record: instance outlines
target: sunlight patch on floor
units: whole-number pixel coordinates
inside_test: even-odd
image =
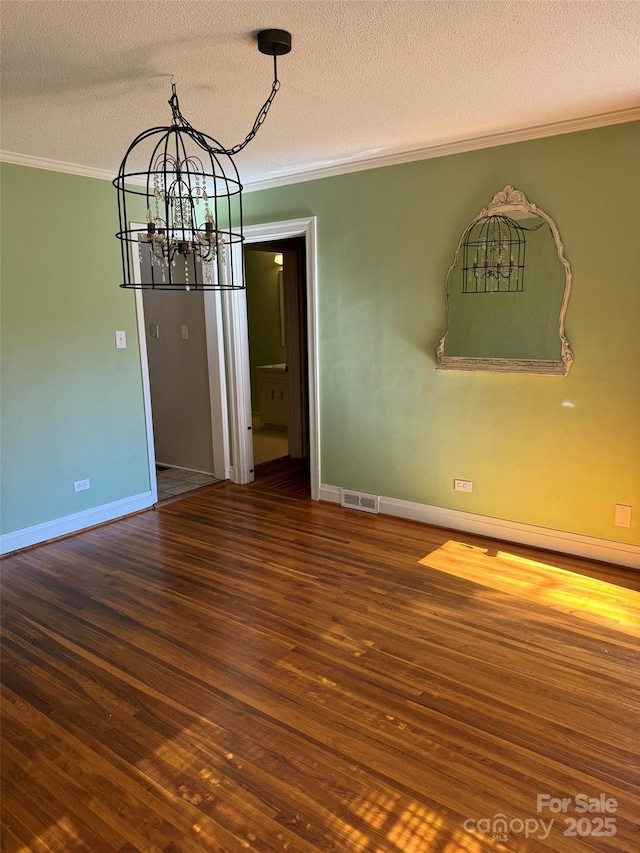
[[[501,550],[491,554],[488,549],[470,545],[459,541],[450,540],[419,561],[421,565],[467,580],[498,593],[505,593],[604,625],[625,629],[633,635],[640,633],[640,593],[630,589],[619,587],[604,581]],[[494,594],[478,593],[477,597],[496,599]]]
[[[429,812],[425,807],[412,803],[404,812],[396,824],[388,834],[388,839],[405,853],[428,853],[436,848],[436,844],[440,837],[444,819]]]
[[[35,841],[43,848],[47,850],[63,850],[67,853],[73,853],[77,850],[85,850],[86,846],[78,833],[78,829],[69,817],[61,817],[58,821],[53,824],[44,832],[39,835]],[[20,848],[19,853],[34,853],[34,847],[30,846],[25,846]]]
[[[381,829],[389,817],[389,813],[395,808],[397,798],[392,797],[387,794],[381,793],[377,795],[373,793],[370,797],[358,797],[356,801],[351,803],[350,807],[357,817],[362,820],[375,829]]]
[[[523,850],[520,846],[507,848],[490,835],[469,831],[416,800],[392,794],[383,788],[372,788],[341,798],[340,808],[337,802],[320,809],[321,817],[315,816],[316,827],[303,812],[305,795],[300,800],[300,811],[294,822],[311,831],[331,830],[330,839],[342,845],[339,849],[355,853],[501,853],[508,849],[513,853]],[[199,773],[200,780],[213,786],[212,792],[191,789],[186,782],[180,785],[176,794],[165,791],[164,795],[171,799],[175,796],[202,812],[198,819],[190,824],[192,832],[202,840],[203,848],[216,837],[217,820],[224,815],[238,819],[236,794],[241,783],[217,769],[202,766]],[[151,755],[137,763],[138,768],[152,779],[158,776],[153,762],[160,758],[180,772],[182,765],[191,760],[192,744],[203,739],[216,738],[216,726],[207,720],[202,719],[191,727],[183,730],[157,747]],[[239,771],[246,763],[250,769],[253,760],[259,763],[260,755],[252,757],[226,752],[223,757]],[[296,830],[291,827],[282,835],[283,851],[296,836]],[[248,837],[257,840],[258,835],[247,827]],[[277,820],[278,810],[271,805],[272,817]],[[62,819],[66,829],[72,828],[68,820]],[[31,853],[26,848],[19,853]],[[59,836],[61,826],[55,828]]]
[[[377,797],[373,792],[370,799],[359,798],[357,806],[349,805],[356,817],[376,831],[376,837],[383,835],[386,841],[376,843],[367,831],[357,830],[348,823],[334,816],[330,816],[330,825],[340,832],[340,840],[349,846],[344,848],[357,853],[496,853],[507,849],[491,836],[468,833],[462,827],[452,826],[441,816],[436,814],[425,806],[413,801],[409,803],[399,815],[394,815],[393,810],[397,804],[394,799],[382,794]]]

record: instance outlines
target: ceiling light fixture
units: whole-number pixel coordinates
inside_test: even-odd
[[[245,288],[243,255],[233,248],[244,243],[242,214],[242,184],[233,158],[253,139],[263,122],[280,85],[277,74],[277,57],[291,51],[291,34],[283,30],[269,29],[257,33],[258,48],[261,53],[273,56],[274,76],[271,92],[257,115],[252,128],[244,141],[227,150],[212,137],[193,128],[181,114],[175,84],[169,102],[172,112],[172,125],[152,128],[139,134],[130,145],[121,163],[117,178],[113,182],[118,192],[119,230],[116,236],[121,242],[123,282],[120,286],[125,288],[175,290],[232,290]],[[132,224],[132,211],[140,219],[140,196],[146,206],[146,226]]]

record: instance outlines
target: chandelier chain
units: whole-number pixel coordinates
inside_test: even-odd
[[[249,142],[251,142],[264,122],[274,99],[281,85],[277,75],[277,59],[274,54],[274,78],[270,94],[260,109],[257,115],[251,130],[242,142],[237,144],[231,148],[214,148],[206,142],[204,136],[197,131],[184,117],[180,112],[175,83],[172,84],[172,95],[168,102],[172,110],[173,124],[179,124],[189,129],[193,135],[204,148],[215,154],[222,154],[233,156],[243,150]]]
[[[260,110],[255,120],[251,130],[243,142],[236,145],[230,149],[224,149],[221,153],[225,153],[231,156],[238,153],[254,138],[265,119],[276,94],[280,88],[280,81],[276,78],[273,83],[271,93]]]

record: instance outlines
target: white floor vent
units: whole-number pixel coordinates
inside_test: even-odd
[[[341,506],[356,509],[366,512],[373,513],[379,513],[379,496],[345,490],[341,488]]]

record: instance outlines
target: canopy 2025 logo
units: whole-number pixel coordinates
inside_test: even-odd
[[[576,836],[611,837],[617,833],[616,814],[618,807],[617,800],[602,793],[595,797],[582,793],[573,796],[557,797],[544,792],[536,797],[536,817],[510,817],[500,812],[491,817],[466,819],[462,825],[466,832],[490,836],[496,841],[506,842],[510,835],[522,834],[525,838],[534,837],[544,841],[555,828],[568,837]]]

